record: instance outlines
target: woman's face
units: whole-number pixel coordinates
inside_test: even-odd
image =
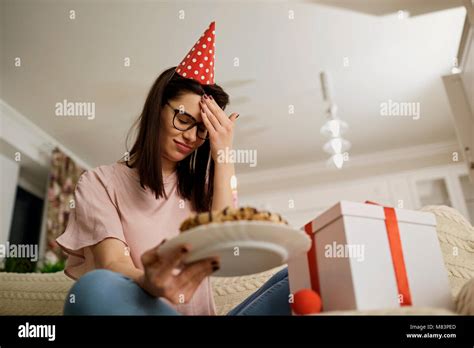
[[[160,133],[160,139],[162,152],[162,156],[173,162],[178,162],[184,159],[205,142],[201,139],[197,136],[197,127],[205,128],[203,124],[197,126],[186,131],[180,131],[173,126],[174,109],[180,110],[192,116],[198,123],[202,123],[200,108],[200,104],[201,96],[193,93],[187,93],[168,101],[169,105],[165,105],[162,109],[161,115],[162,119]]]

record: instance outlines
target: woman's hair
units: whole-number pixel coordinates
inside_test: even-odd
[[[133,146],[129,153],[129,160],[127,164],[131,167],[137,168],[140,179],[140,185],[144,188],[148,186],[157,199],[163,196],[167,198],[163,183],[160,138],[160,129],[162,122],[160,115],[163,108],[169,100],[174,99],[186,93],[192,93],[200,95],[211,95],[219,106],[224,110],[229,101],[229,95],[218,85],[202,85],[193,80],[184,78],[175,72],[176,66],[164,71],[155,81],[149,92],[141,114],[132,126],[131,130],[137,126],[137,135]],[[210,211],[212,205],[214,170],[215,165],[210,153],[210,144],[208,138],[204,143],[188,156],[177,164],[178,193],[182,198],[190,201],[196,212]],[[126,144],[128,144],[129,131]]]

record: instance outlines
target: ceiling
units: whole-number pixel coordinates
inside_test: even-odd
[[[325,69],[330,75],[340,117],[350,124],[346,138],[352,143],[351,156],[399,148],[454,140],[455,136],[441,76],[449,73],[458,49],[465,13],[457,1],[423,1],[423,6],[406,1],[362,1],[356,7],[353,1],[237,2],[213,1],[202,2],[164,1],[111,1],[2,1],[1,98],[92,166],[114,162],[125,152],[125,135],[140,111],[151,84],[164,69],[178,64],[212,20],[216,20],[216,80],[231,96],[229,112],[239,112],[235,140],[235,148],[257,150],[258,166],[238,165],[240,171],[276,168],[326,160],[328,155],[321,150],[326,139],[318,133],[325,118],[318,73]],[[55,104],[64,100],[96,102],[96,119],[54,116]],[[405,117],[381,117],[380,104],[389,101],[420,103],[421,117],[418,121]],[[408,11],[414,16],[401,20],[395,12],[399,9]],[[14,57],[21,57],[22,67],[13,67]],[[131,67],[123,67],[124,57],[130,57]],[[76,20],[69,20],[70,9],[76,10]],[[294,20],[288,18],[288,10],[294,11]],[[184,10],[185,19],[179,19],[180,10]],[[289,114],[289,105],[294,105],[294,114]],[[236,56],[240,66],[234,66]]]

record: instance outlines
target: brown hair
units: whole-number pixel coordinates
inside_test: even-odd
[[[218,85],[202,85],[193,80],[182,77],[175,72],[176,67],[172,67],[161,73],[154,83],[149,92],[141,114],[132,126],[131,131],[138,123],[138,133],[133,146],[129,153],[130,160],[126,163],[131,167],[137,168],[140,179],[140,185],[149,187],[157,199],[163,196],[167,199],[163,184],[161,158],[161,150],[159,138],[159,131],[161,123],[161,110],[168,101],[188,92],[200,95],[206,94],[212,96],[218,105],[224,110],[229,101],[229,95]],[[208,138],[202,145],[183,160],[177,163],[178,193],[182,198],[191,201],[194,210],[198,212],[209,211],[212,205],[214,170],[215,165],[210,153],[210,144]]]

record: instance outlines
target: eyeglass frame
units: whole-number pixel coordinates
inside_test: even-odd
[[[181,111],[180,109],[176,109],[168,102],[166,102],[166,106],[167,104],[174,112],[174,114],[172,122],[173,127],[178,130],[184,132],[189,130],[200,125],[201,124],[205,126],[203,122],[197,122],[195,118],[191,115],[184,111],[185,110]],[[194,124],[192,125],[188,128],[184,130],[178,128],[175,124],[175,120],[178,115],[179,114],[184,114],[191,118],[193,121],[194,119]],[[209,133],[206,128],[207,133],[207,137],[205,138],[201,138],[198,134],[198,132],[196,132],[196,136],[201,140],[205,140],[209,139]]]

